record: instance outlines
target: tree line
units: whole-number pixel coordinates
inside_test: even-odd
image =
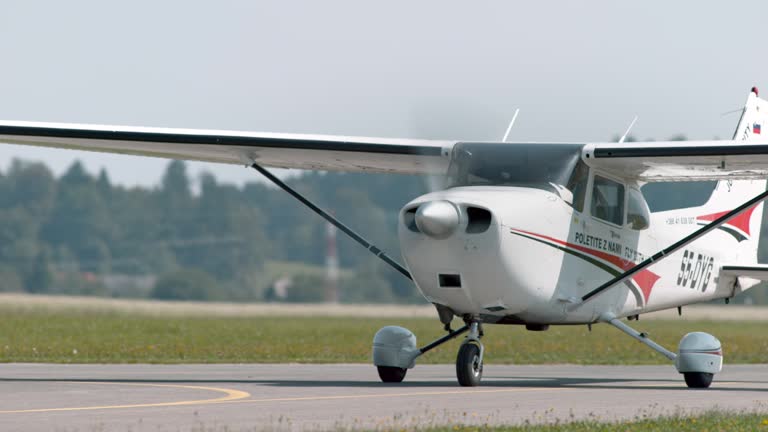
[[[293,286],[286,300],[303,301],[322,300],[323,268],[326,253],[325,223],[282,191],[256,180],[241,187],[219,183],[213,175],[202,174],[196,189],[183,161],[170,161],[159,186],[152,188],[113,185],[105,170],[93,177],[77,161],[58,179],[44,164],[15,160],[0,178],[0,290],[40,293],[85,294],[205,300],[263,301],[283,267]],[[290,185],[333,212],[393,256],[400,257],[396,236],[398,210],[409,200],[427,191],[423,178],[412,176],[336,173],[304,173],[286,180]],[[380,263],[347,238],[338,235],[338,255],[343,274],[341,283],[342,301],[373,301],[406,302],[419,299],[412,284]],[[130,288],[119,290],[109,288],[121,281]],[[292,267],[284,263],[302,263]]]

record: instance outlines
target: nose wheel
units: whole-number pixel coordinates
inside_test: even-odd
[[[456,372],[458,381],[461,386],[470,387],[479,386],[482,377],[483,367],[481,356],[481,350],[479,346],[473,343],[466,343],[461,346],[458,353],[456,363]]]
[[[478,386],[481,380],[483,371],[483,358],[484,348],[480,340],[482,333],[479,323],[473,321],[470,326],[470,331],[467,337],[460,347],[456,361],[456,372],[458,381],[461,386],[470,387]]]

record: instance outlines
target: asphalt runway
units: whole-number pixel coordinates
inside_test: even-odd
[[[396,385],[379,383],[375,369],[369,365],[88,365],[0,364],[0,431],[164,431],[195,430],[199,431],[326,430],[342,427],[390,428],[451,423],[480,424],[500,424],[580,419],[612,420],[714,409],[768,411],[768,365],[727,365],[709,390],[688,390],[672,366],[520,366],[486,365],[481,388],[460,388],[455,381],[453,365],[419,365],[409,372],[405,382]]]

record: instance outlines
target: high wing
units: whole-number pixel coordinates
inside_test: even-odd
[[[737,127],[731,140],[723,141],[707,141],[628,143],[620,144],[615,143],[593,144],[586,145],[583,150],[583,160],[592,167],[623,178],[647,182],[664,181],[720,180],[739,179],[768,179],[768,130],[763,134],[763,127],[768,128],[768,101],[759,97],[757,88],[753,87],[748,95]]]
[[[768,140],[761,142],[719,141],[659,142],[618,144],[614,143],[586,145],[583,150],[583,158],[587,164],[596,169],[610,173],[618,177],[647,182],[743,179],[768,179]]]
[[[455,142],[446,141],[356,137],[207,130],[156,128],[10,121],[0,121],[0,143],[16,144],[169,158],[246,165],[256,162],[264,166],[318,170],[372,172],[441,174],[446,172],[451,150]]]

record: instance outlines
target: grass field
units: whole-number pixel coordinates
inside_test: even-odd
[[[386,425],[376,428],[371,431],[396,432],[412,431],[423,432],[618,432],[666,432],[670,431],[689,432],[724,432],[763,431],[768,430],[768,415],[755,412],[744,412],[736,413],[714,410],[695,415],[682,413],[658,418],[640,418],[633,420],[617,422],[583,421],[557,421],[547,424],[527,424],[504,426],[492,426],[453,424],[438,426],[415,427],[410,426]],[[199,432],[233,432],[227,427],[202,425],[192,431]],[[245,431],[260,432],[278,430],[282,429],[256,427],[252,429],[241,429]],[[349,432],[355,430],[344,426],[325,430],[334,431]]]
[[[240,317],[214,316],[166,316],[80,309],[0,306],[0,360],[6,362],[128,363],[299,362],[370,362],[372,336],[381,326],[393,324],[405,326],[416,333],[420,346],[443,334],[437,319],[417,318],[394,318],[263,316]],[[607,325],[595,325],[590,333],[586,327],[553,327],[547,332],[529,332],[518,326],[486,326],[486,358],[489,363],[508,364],[574,363],[579,364],[667,364],[666,359]],[[674,351],[681,336],[690,331],[708,331],[723,341],[726,363],[760,363],[768,361],[768,323],[762,322],[641,320],[632,324]],[[420,358],[420,363],[453,363],[459,341],[453,341]]]
[[[580,421],[576,422],[545,425],[527,425],[502,427],[450,426],[422,429],[422,432],[563,432],[610,432],[614,431],[629,432],[666,432],[670,431],[693,432],[708,431],[712,432],[751,431],[768,430],[768,416],[764,414],[750,413],[735,414],[715,411],[696,416],[687,416],[683,415],[651,419],[647,419],[616,423],[602,423],[595,421]]]

